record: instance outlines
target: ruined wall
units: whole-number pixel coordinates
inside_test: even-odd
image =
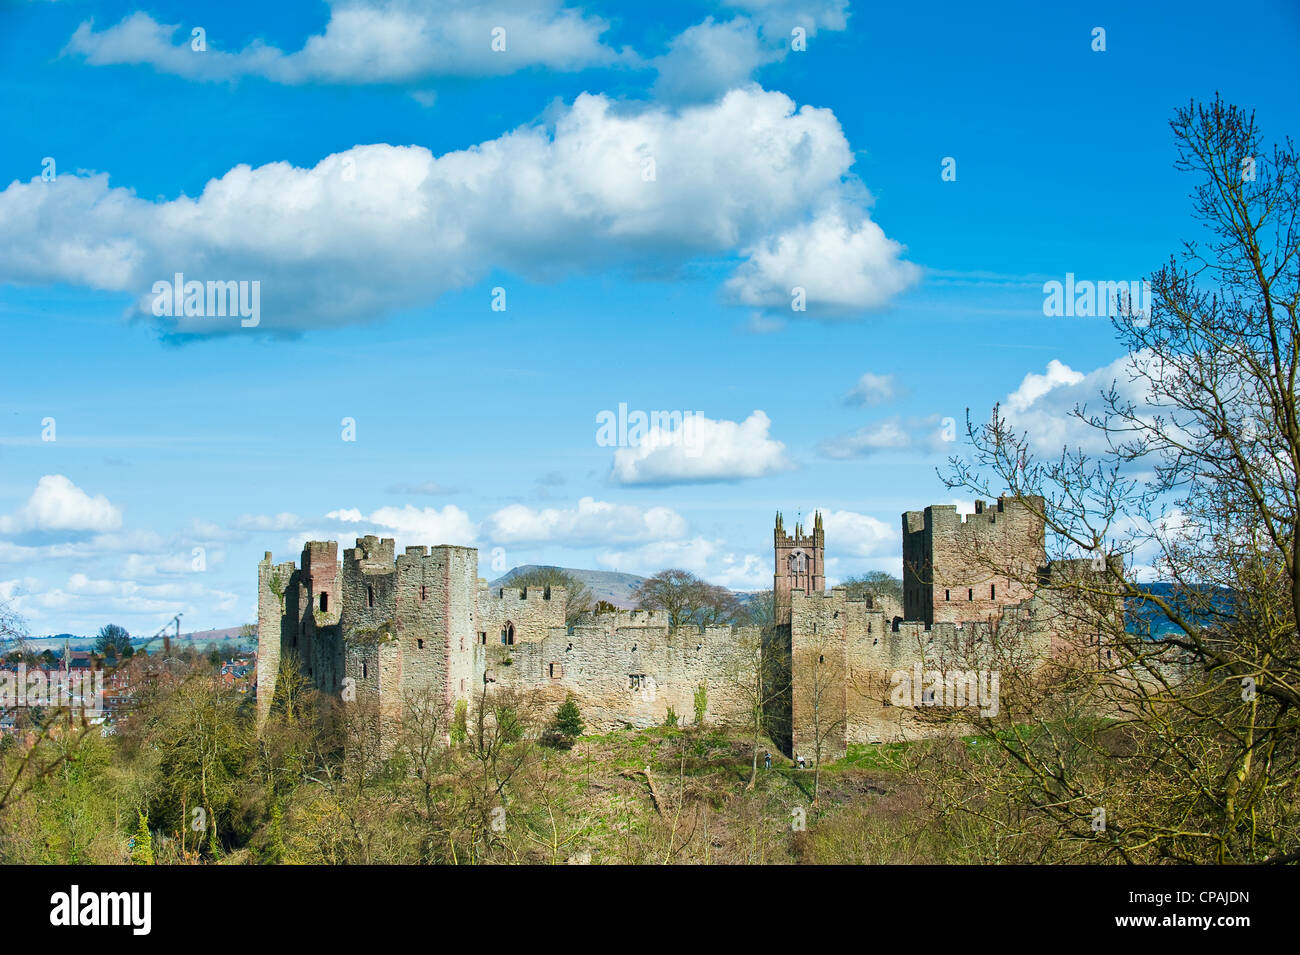
[[[273,699],[278,665],[286,653],[300,653],[309,676],[324,692],[338,693],[349,679],[357,701],[374,708],[380,737],[395,739],[407,698],[425,692],[450,710],[457,700],[472,700],[482,688],[513,688],[535,694],[545,709],[573,694],[591,731],[662,725],[671,706],[682,726],[694,721],[695,694],[702,685],[707,695],[706,722],[747,725],[762,650],[769,687],[765,725],[777,746],[810,759],[820,744],[823,760],[838,758],[850,744],[911,739],[965,730],[962,720],[916,700],[897,706],[891,696],[903,672],[919,687],[935,672],[1038,665],[1058,643],[1078,646],[1079,634],[1095,624],[1097,609],[1081,605],[1066,584],[1088,571],[1086,560],[1046,566],[1042,526],[1018,498],[1002,498],[963,521],[949,505],[903,514],[905,579],[903,606],[888,598],[850,600],[846,588],[824,589],[824,545],[820,514],[811,533],[786,534],[778,516],[774,539],[777,625],[769,628],[669,628],[666,614],[655,610],[588,614],[572,630],[565,627],[566,594],[559,588],[487,588],[477,577],[477,550],[464,546],[412,547],[395,557],[393,540],[367,536],[345,551],[340,572],[333,542],[309,542],[299,571],[292,562],[273,566],[269,552],[259,566],[258,715],[263,721]],[[501,630],[513,624],[514,644],[502,645]],[[1012,574],[995,575],[998,566],[1011,566]],[[1123,610],[1111,601],[1101,612]]]
[[[579,622],[580,626],[597,626],[605,628],[638,627],[669,627],[670,614],[661,610],[624,609],[618,609],[608,612],[584,614]]]
[[[872,607],[870,601],[849,599],[845,588],[833,588],[828,594],[795,595],[792,604],[792,755],[803,755],[811,762],[819,736],[824,760],[838,758],[850,744],[899,741],[971,733],[974,713],[998,694],[1002,674],[1036,668],[1047,656],[1063,619],[1060,608],[1040,596],[1001,608],[990,620],[927,624],[922,621],[891,620],[884,609]],[[894,690],[904,681],[909,689],[901,706],[894,701]],[[935,698],[933,688],[938,679],[948,681]],[[1083,618],[1075,614],[1069,626],[1077,628]]]
[[[266,551],[258,569],[258,654],[257,677],[257,725],[261,727],[269,714],[274,696],[283,653],[293,645],[294,636],[300,630],[298,570],[292,561],[273,564],[271,551]]]
[[[976,512],[963,518],[953,505],[933,505],[920,512],[908,512],[903,515],[904,581],[904,618],[930,624],[996,618],[1003,607],[1023,601],[1033,594],[1036,573],[1046,560],[1041,498],[1000,497],[991,509],[982,500],[975,503]]]
[[[302,552],[299,576],[299,611],[300,623],[298,651],[305,674],[317,687],[332,692],[336,691],[341,677],[342,664],[340,581],[337,542],[306,542]]]
[[[444,545],[431,548],[409,547],[396,561],[396,622],[401,658],[400,692],[404,695],[428,693],[440,704],[451,706],[456,698],[469,698],[476,686],[473,649],[480,626],[478,614],[477,552],[474,548]]]
[[[401,659],[396,621],[397,576],[394,560],[394,540],[368,536],[357,540],[356,546],[345,550],[341,583],[341,631],[344,683],[352,688],[356,703],[375,712],[381,724],[381,735],[395,734],[401,717]]]
[[[566,604],[566,593],[563,587],[491,588],[484,586],[477,591],[479,642],[501,645],[501,633],[507,623],[513,624],[515,643],[542,640],[551,628],[565,626]]]
[[[694,722],[695,693],[702,684],[707,695],[706,722],[745,724],[750,715],[744,686],[752,679],[754,655],[761,640],[761,629],[723,627],[670,629],[657,626],[577,626],[571,633],[557,627],[541,640],[508,647],[487,645],[485,657],[486,674],[499,686],[540,691],[547,702],[557,704],[572,692],[591,730],[605,732],[626,726],[645,727],[662,725],[671,706],[681,726]]]

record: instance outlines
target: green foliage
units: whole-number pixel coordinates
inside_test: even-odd
[[[509,744],[517,742],[522,739],[526,728],[520,713],[513,705],[504,704],[497,707],[494,712],[500,738],[504,743]]]
[[[239,811],[244,768],[256,737],[249,719],[240,711],[238,695],[225,690],[208,675],[194,674],[179,683],[152,711],[143,731],[144,739],[157,756],[159,772],[168,784],[153,797],[151,808],[156,818],[166,827],[180,833],[182,848],[193,838],[189,827],[193,808],[202,807],[207,811],[210,846],[222,836],[218,826],[227,826]]]
[[[279,571],[273,571],[268,579],[268,587],[271,591],[278,599],[281,613],[285,612],[285,581]]]
[[[585,725],[575,698],[570,694],[559,707],[551,721],[543,732],[541,740],[543,744],[558,749],[571,749],[578,737],[582,735]]]
[[[150,865],[154,864],[154,859],[152,845],[152,838],[148,824],[147,812],[141,811],[138,814],[138,822],[134,838],[131,846],[130,855],[132,864]]]
[[[669,705],[662,725],[666,728],[676,728],[679,722],[679,718],[673,707]]]
[[[464,744],[468,734],[467,723],[468,705],[465,699],[459,699],[455,702],[450,732],[451,742],[456,745]]]
[[[115,624],[107,624],[99,630],[94,646],[95,652],[103,656],[124,657],[131,646],[129,633],[122,627]]]
[[[694,692],[693,697],[694,716],[696,725],[703,725],[708,704],[707,683],[700,683]]]
[[[849,597],[856,600],[867,598],[886,597],[892,599],[901,605],[903,600],[903,587],[901,579],[883,571],[871,571],[846,578],[840,585],[848,589]]]
[[[262,861],[268,864],[279,864],[285,861],[287,856],[287,849],[284,839],[284,816],[282,806],[277,802],[271,807],[265,843],[262,852]]]

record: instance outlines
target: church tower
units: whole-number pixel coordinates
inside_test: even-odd
[[[801,524],[796,524],[793,535],[788,535],[785,530],[782,515],[777,512],[774,533],[775,572],[774,577],[774,622],[778,627],[791,624],[791,592],[800,589],[804,594],[821,593],[825,591],[824,563],[824,532],[820,512],[815,513],[812,534],[806,534]]]

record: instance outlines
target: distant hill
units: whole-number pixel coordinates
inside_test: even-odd
[[[1139,584],[1139,589],[1160,597],[1182,614],[1199,625],[1206,626],[1213,624],[1215,615],[1231,616],[1233,609],[1233,592],[1226,588],[1208,586],[1200,589],[1201,593],[1196,601],[1189,601],[1185,594],[1181,594],[1177,585],[1165,582]],[[1126,615],[1126,628],[1129,632],[1146,634],[1153,638],[1160,638],[1180,630],[1168,617],[1153,606],[1145,604],[1140,600],[1131,600]],[[1208,612],[1198,612],[1193,609],[1193,603],[1198,606],[1208,605]]]
[[[171,639],[173,646],[178,649],[191,644],[201,650],[214,643],[220,647],[233,649],[238,646],[256,647],[256,639],[241,643],[239,639],[241,626],[181,633],[179,643],[174,635]],[[63,633],[27,640],[27,645],[34,652],[38,653],[48,649],[60,654],[66,644],[73,650],[93,650],[96,637]],[[141,647],[146,641],[149,635],[133,634],[131,641],[134,646]],[[163,642],[160,636],[148,648],[150,652],[156,652],[162,648]]]
[[[646,578],[632,574],[607,571],[556,567],[552,565],[523,565],[515,568],[490,583],[491,588],[509,586],[515,578],[538,569],[554,569],[563,571],[579,579],[591,590],[594,601],[604,600],[622,609],[633,609],[636,605],[632,595]]]

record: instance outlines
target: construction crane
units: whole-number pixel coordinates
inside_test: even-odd
[[[170,620],[157,632],[146,641],[142,646],[143,649],[161,636],[163,639],[163,654],[165,658],[171,655],[171,638],[169,632],[170,628],[175,627],[175,635],[178,642],[180,635],[180,623],[181,613],[178,613]]]

